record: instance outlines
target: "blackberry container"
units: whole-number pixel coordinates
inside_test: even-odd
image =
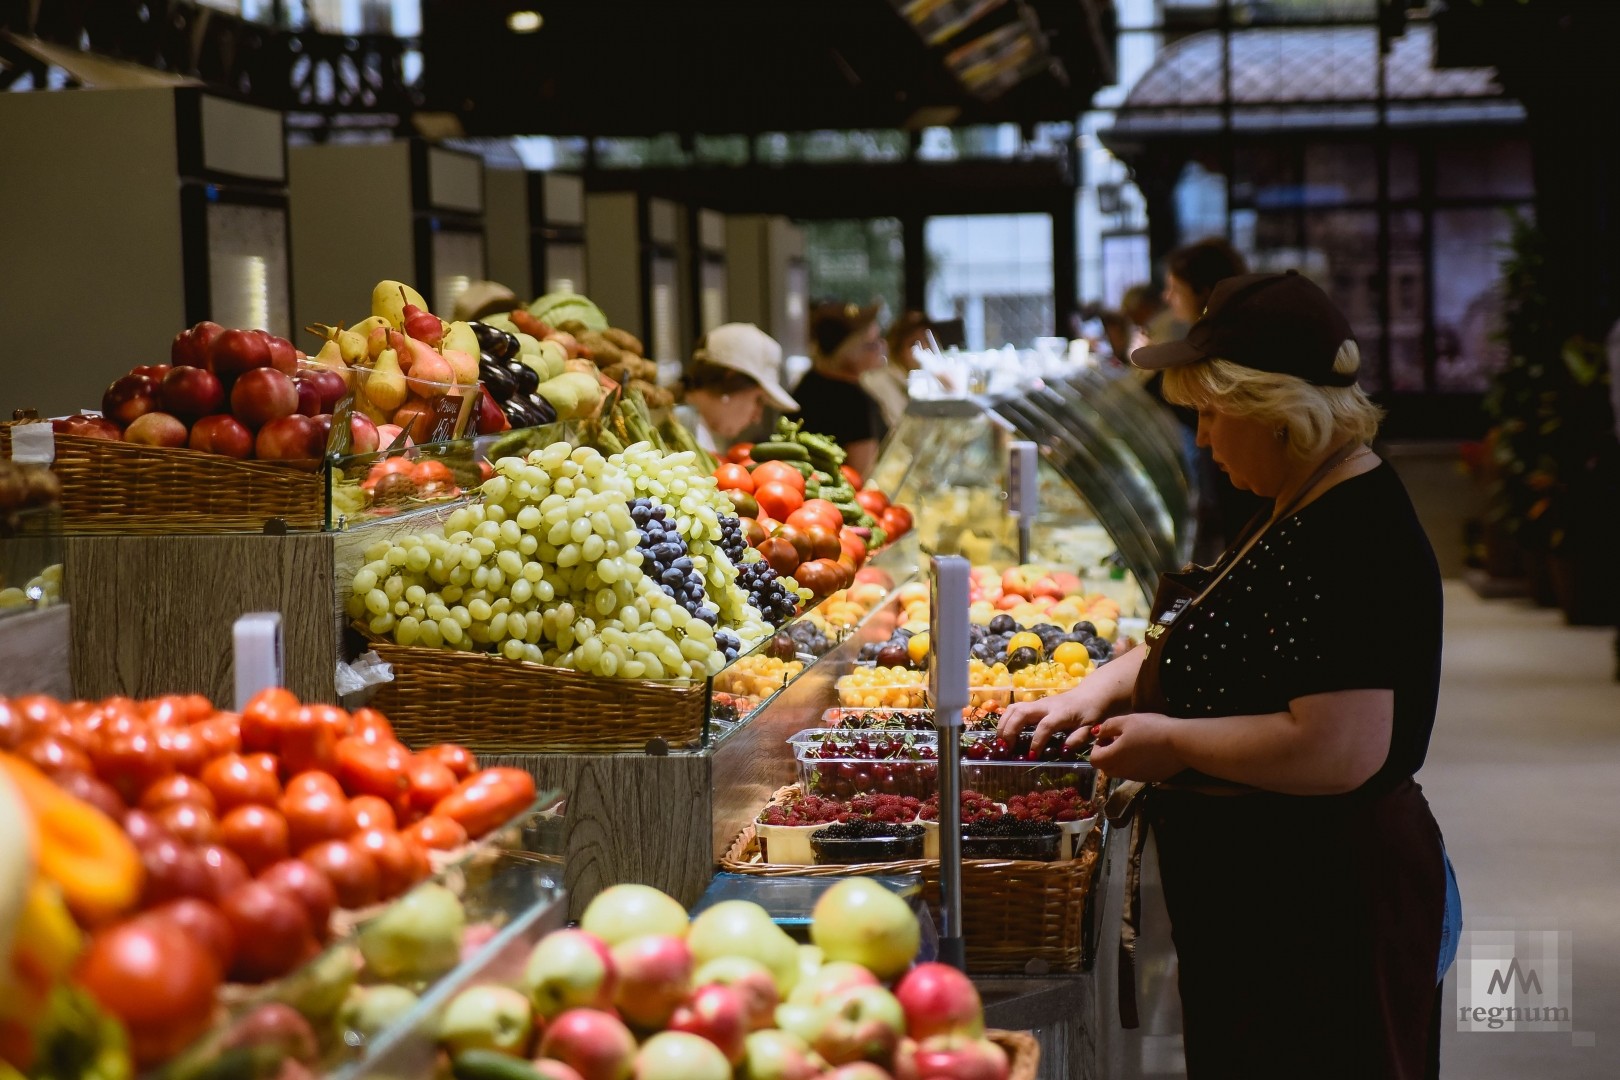
[[[828,826],[811,834],[810,843],[816,865],[843,865],[919,859],[923,857],[924,833],[920,826],[888,826],[896,831],[904,828],[908,835],[871,836],[848,838],[839,838],[824,836]]]

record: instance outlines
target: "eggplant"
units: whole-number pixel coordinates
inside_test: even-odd
[[[478,340],[481,351],[499,360],[515,355],[516,339],[502,330],[481,322],[473,321],[470,325]]]
[[[548,424],[556,422],[557,416],[554,406],[548,400],[532,393],[529,398],[534,411],[539,418],[537,424]]]
[[[500,331],[503,335],[507,344],[507,350],[503,358],[510,360],[515,360],[519,358],[521,351],[521,344],[516,335],[504,331]]]
[[[519,392],[519,385],[513,374],[508,371],[504,363],[499,361],[490,362],[480,361],[480,377],[483,383],[497,402],[504,403]]]
[[[523,362],[518,360],[504,361],[506,371],[515,382],[516,392],[527,395],[533,394],[540,381],[539,373]]]
[[[530,398],[524,395],[516,395],[502,406],[513,428],[535,427],[548,422],[540,417]]]

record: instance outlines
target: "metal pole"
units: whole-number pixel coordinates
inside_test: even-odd
[[[958,556],[939,556],[932,559],[933,573],[930,630],[930,678],[934,707],[934,720],[939,736],[940,795],[938,820],[940,851],[941,915],[940,961],[963,970],[965,966],[965,941],[961,922],[962,900],[961,890],[960,741],[964,711],[969,702],[968,679],[969,636],[968,631],[969,562]]]
[[[1008,510],[1016,516],[1018,535],[1018,558],[1020,564],[1028,564],[1032,538],[1033,524],[1038,512],[1038,448],[1034,442],[1020,440],[1009,442],[1008,479]]]

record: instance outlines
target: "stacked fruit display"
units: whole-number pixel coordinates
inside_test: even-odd
[[[747,576],[759,563],[732,546],[729,506],[688,454],[664,455],[641,443],[605,458],[593,448],[557,443],[522,458],[503,458],[473,504],[456,510],[435,530],[374,544],[352,582],[347,611],[373,634],[406,645],[495,652],[510,659],[570,668],[604,677],[691,679],[712,675],[771,633],[766,616],[779,623],[795,611],[800,599],[792,581]]]
[[[540,340],[553,340],[565,347],[571,357],[587,360],[604,377],[629,392],[640,393],[652,409],[663,409],[672,403],[672,394],[657,385],[658,371],[656,363],[646,358],[643,343],[627,331],[609,326],[605,313],[587,298],[571,292],[558,292],[539,297],[525,309],[514,310],[509,315],[492,317],[487,322],[514,333],[526,333]]]
[[[1090,623],[1092,635],[1110,642],[1116,637],[1120,607],[1116,599],[1099,592],[1085,593],[1083,582],[1075,575],[1036,565],[1013,566],[1002,572],[988,566],[974,565],[970,572],[970,620],[987,628],[994,621],[998,635],[1016,631],[1008,628],[1050,624],[1070,633],[1082,622]],[[899,601],[903,609],[897,625],[915,630],[926,629],[929,616],[929,598],[926,583],[914,582],[902,587]],[[1003,615],[1012,621],[997,620]]]
[[[877,1080],[1005,1080],[1009,1066],[1004,1052],[984,1037],[982,1006],[971,982],[957,970],[935,963],[912,966],[920,941],[917,920],[907,903],[869,879],[851,878],[825,891],[812,913],[809,946],[799,946],[755,903],[723,901],[689,920],[679,904],[655,890],[633,885],[615,886],[591,901],[577,930],[559,930],[539,940],[518,978],[470,987],[448,1003],[439,1021],[439,1040],[457,1080]]]
[[[0,789],[20,795],[26,818],[8,817],[7,836],[33,839],[4,845],[7,852],[31,853],[56,890],[31,900],[40,935],[11,939],[26,951],[45,951],[43,970],[63,975],[72,963],[75,983],[126,1029],[135,1063],[148,1066],[180,1051],[215,1021],[219,987],[226,981],[254,983],[281,976],[315,956],[337,910],[363,908],[397,896],[432,871],[430,852],[449,852],[496,828],[533,803],[535,787],[529,774],[513,769],[477,769],[469,752],[448,743],[413,754],[396,741],[386,718],[368,709],[351,714],[330,706],[303,706],[285,690],[257,694],[240,716],[217,711],[201,696],[61,703],[39,695],[0,702]],[[34,978],[38,963],[0,971],[31,984],[35,1009],[20,1018],[0,1007],[0,1031],[14,1019],[25,1036],[40,1019],[51,981]],[[0,873],[0,931],[11,929],[11,887],[30,878]],[[0,1051],[19,1045],[6,1037]]]

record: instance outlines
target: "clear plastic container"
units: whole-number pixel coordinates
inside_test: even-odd
[[[934,711],[928,708],[908,709],[841,707],[828,708],[822,715],[821,726],[825,729],[846,729],[869,730],[875,729],[923,731],[934,731]]]
[[[928,703],[928,697],[925,673],[913,672],[916,682],[899,682],[892,684],[879,684],[863,681],[863,675],[846,675],[839,678],[834,685],[840,705],[846,707],[887,708],[924,708]]]
[[[851,758],[814,758],[801,756],[798,761],[799,781],[804,793],[828,798],[846,799],[866,793],[908,795],[923,799],[938,790],[938,767],[936,761],[874,760]]]
[[[977,791],[998,802],[1007,802],[1014,797],[1037,792],[1074,788],[1086,799],[1095,798],[1095,769],[1089,762],[1081,761],[969,760],[962,761],[962,788]]]
[[[933,757],[937,759],[938,735],[932,728],[892,730],[822,727],[802,730],[786,740],[798,759],[813,756],[818,748],[829,740],[840,743],[865,738],[874,745],[874,756],[868,760],[908,760],[908,749],[928,747],[933,751]],[[886,741],[891,749],[886,752],[881,748]],[[909,710],[913,712],[926,712],[926,710]]]

